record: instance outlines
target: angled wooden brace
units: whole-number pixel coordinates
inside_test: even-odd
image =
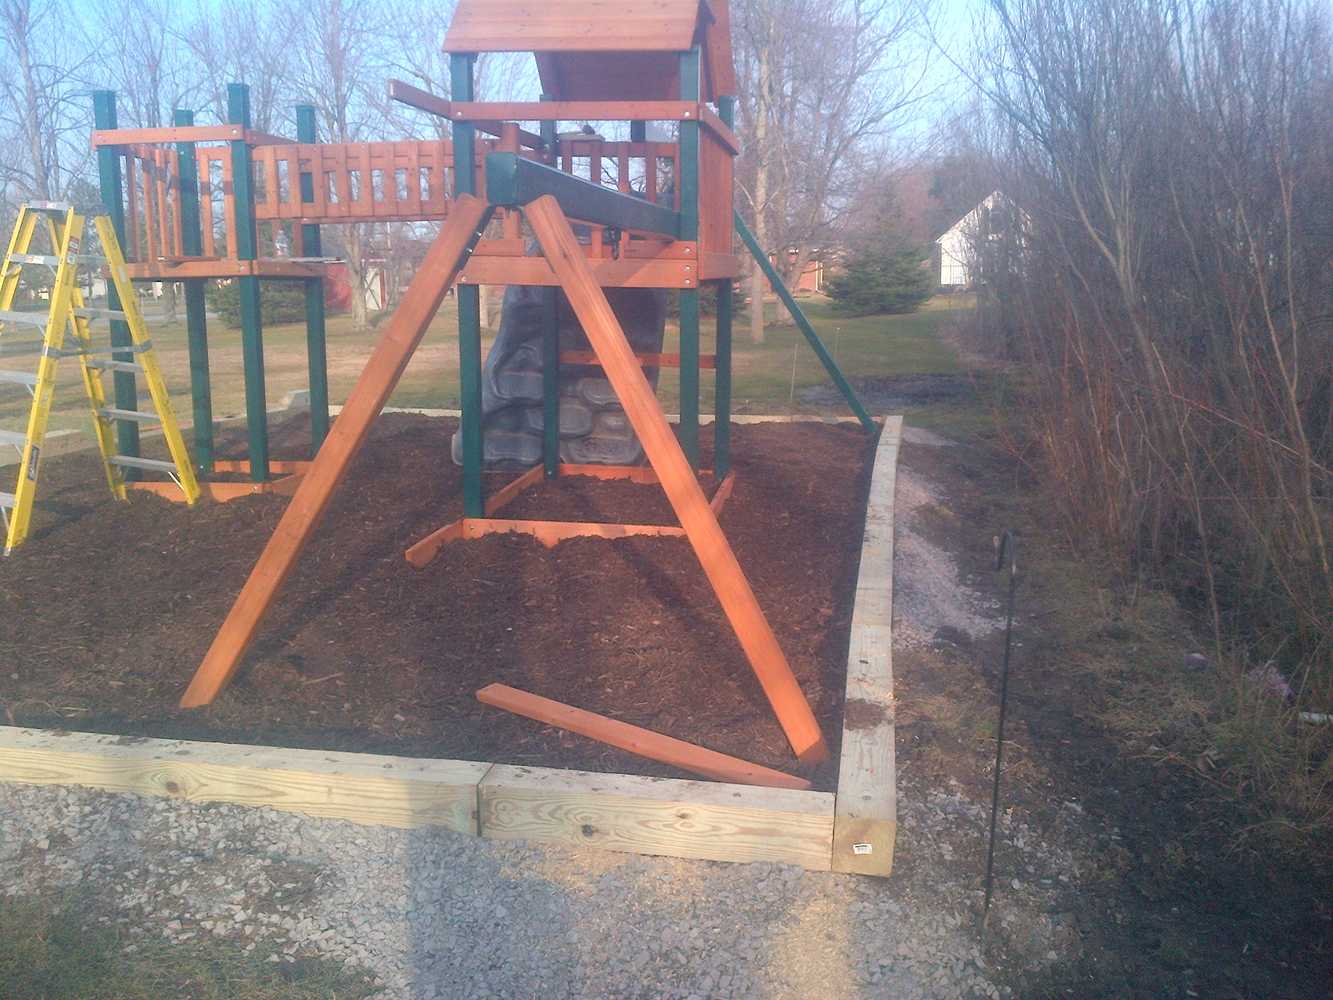
[[[351,394],[292,499],[180,702],[184,708],[209,704],[233,676],[263,617],[320,519],[376,417],[383,408],[491,215],[491,207],[472,196],[461,195],[454,201],[446,221],[375,348]]]
[[[523,210],[643,448],[797,757],[805,762],[820,762],[829,755],[816,719],[685,456],[557,200],[545,194],[526,205]]]

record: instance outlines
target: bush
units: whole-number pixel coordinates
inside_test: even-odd
[[[888,313],[895,314],[915,311],[934,292],[931,271],[921,268],[922,253],[913,247],[896,247],[874,246],[853,252],[842,269],[829,278],[827,289],[835,310],[846,315],[858,316]]]
[[[303,283],[298,281],[264,282],[261,294],[261,321],[263,325],[301,322],[305,316],[305,300]],[[210,308],[219,315],[225,325],[233,330],[241,327],[239,281],[214,282],[209,286],[208,301]]]

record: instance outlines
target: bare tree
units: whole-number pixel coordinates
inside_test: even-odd
[[[63,27],[72,20],[63,0],[0,0],[0,188],[20,199],[48,200],[64,194],[72,181],[88,162],[86,145],[75,137],[87,129],[90,116],[79,83],[89,63],[86,53]]]
[[[930,6],[917,0],[744,0],[733,10],[740,91],[740,124],[746,151],[739,172],[744,205],[760,244],[776,253],[778,266],[788,278],[801,273],[816,245],[837,239],[861,172],[883,161],[916,105],[924,98],[929,48],[915,43]],[[752,337],[762,341],[762,309],[752,309]],[[752,293],[757,306],[764,285],[756,273]]]
[[[383,105],[380,94],[386,80],[384,42],[388,21],[384,6],[371,0],[288,0],[285,11],[289,43],[292,53],[292,89],[302,102],[313,104],[320,116],[324,141],[343,143],[367,140],[378,135]],[[369,236],[364,225],[354,224],[338,227],[353,288],[352,309],[354,327],[364,329],[368,324],[365,291],[366,272],[364,255]],[[360,183],[371,183],[367,176]]]

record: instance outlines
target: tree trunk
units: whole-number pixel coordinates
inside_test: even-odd
[[[368,313],[366,305],[366,291],[364,262],[362,256],[362,237],[360,226],[353,224],[347,226],[347,258],[346,263],[352,292],[351,299],[351,308],[354,330],[362,331],[368,328]]]
[[[750,284],[751,306],[750,317],[751,339],[756,344],[763,343],[765,338],[764,311],[764,296],[767,285],[767,280],[757,262],[751,267]]]

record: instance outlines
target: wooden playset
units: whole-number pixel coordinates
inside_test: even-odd
[[[298,108],[298,142],[252,131],[246,90],[231,86],[229,124],[200,128],[182,111],[170,129],[117,129],[113,94],[97,94],[97,146],[103,198],[126,247],[134,280],[181,280],[186,288],[196,462],[204,472],[223,469],[214,459],[202,283],[221,277],[239,282],[249,450],[249,461],[225,467],[247,471],[254,483],[291,492],[291,501],[181,700],[182,707],[207,706],[233,677],[258,628],[449,290],[456,291],[459,319],[463,516],[410,546],[405,557],[423,567],[448,543],[495,533],[526,533],[549,545],[576,536],[672,535],[688,539],[797,758],[811,764],[829,755],[823,734],[717,519],[731,491],[731,330],[738,230],[867,430],[875,426],[733,210],[734,75],[726,0],[626,0],[612,14],[577,0],[551,0],[535,7],[506,0],[460,0],[444,44],[452,65],[450,101],[395,82],[392,97],[451,122],[453,140],[318,144],[312,108]],[[330,423],[325,362],[320,224],[392,221],[440,221],[440,229],[335,422]],[[543,339],[543,462],[487,496],[483,488],[480,300],[481,285],[533,285],[548,288]],[[310,462],[279,464],[268,457],[259,284],[269,279],[305,282],[314,457]],[[680,523],[672,527],[508,519],[495,515],[522,490],[562,474],[660,484]],[[610,383],[648,459],[647,466],[573,465],[560,463],[558,372],[561,364],[598,365]],[[487,689],[483,701],[726,780],[794,787],[807,782],[514,690]],[[668,288],[679,294],[679,353],[635,355],[603,288]],[[540,102],[490,103],[473,100],[475,58],[489,52],[533,52],[545,96]],[[715,406],[711,497],[700,483],[700,377],[703,369],[715,374]],[[680,368],[680,415],[674,431],[643,372],[644,366]],[[566,297],[593,350],[561,352],[555,319],[558,293]],[[713,354],[700,353],[700,289],[717,289],[716,339]],[[561,121],[619,123],[627,139],[558,137]],[[133,408],[134,374],[116,372],[116,397]],[[648,122],[667,123],[672,141],[648,141]],[[133,456],[138,442],[126,437],[119,450]],[[580,241],[570,220],[590,234]]]

